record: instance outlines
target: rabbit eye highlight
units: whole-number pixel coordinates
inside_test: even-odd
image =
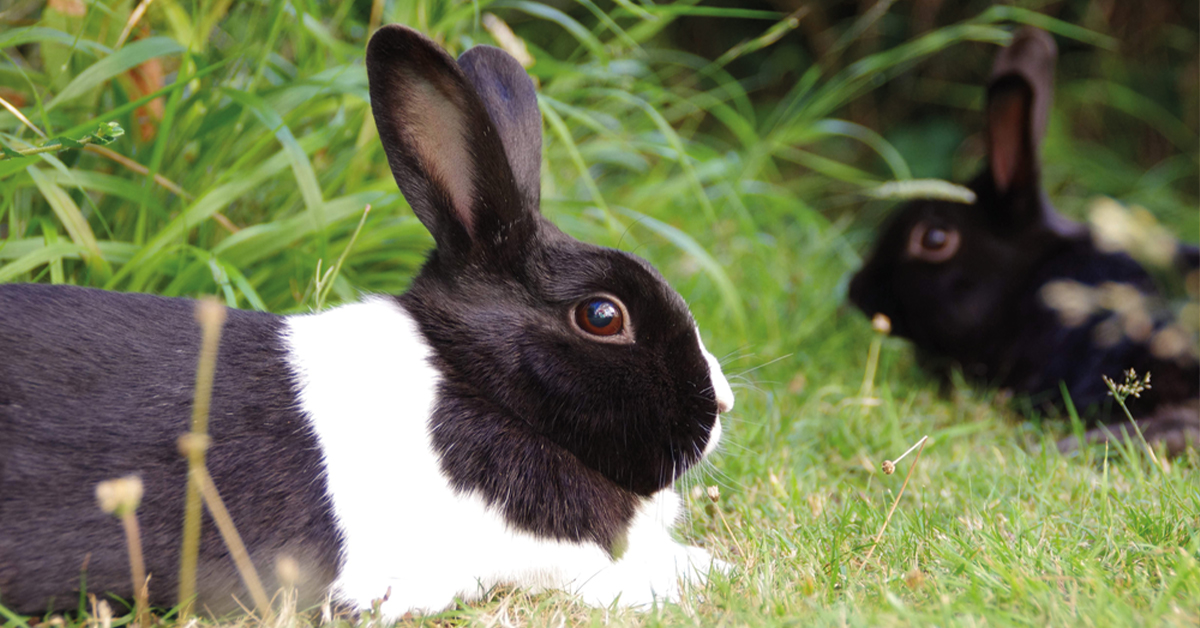
[[[574,319],[578,327],[585,332],[595,336],[608,337],[620,334],[625,328],[625,318],[622,307],[615,300],[605,297],[594,297],[583,302],[576,306]]]
[[[948,260],[956,254],[960,244],[960,236],[958,230],[951,228],[934,227],[922,222],[916,225],[910,233],[907,251],[908,257],[934,263],[940,263]]]

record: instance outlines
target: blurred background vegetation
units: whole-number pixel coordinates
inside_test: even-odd
[[[402,292],[432,243],[394,186],[370,116],[363,52],[374,27],[396,21],[423,30],[456,54],[479,42],[527,52],[544,116],[543,212],[578,238],[635,252],[655,263],[689,301],[710,349],[721,358],[739,396],[716,472],[730,521],[696,520],[692,533],[731,553],[795,559],[755,575],[768,585],[723,601],[752,604],[769,591],[808,596],[761,606],[784,617],[800,608],[846,619],[834,601],[862,596],[903,618],[868,579],[849,585],[844,562],[862,553],[897,488],[881,480],[870,460],[903,451],[923,432],[941,440],[913,481],[942,487],[906,524],[903,512],[893,524],[900,552],[880,551],[874,559],[903,575],[912,560],[965,555],[968,542],[989,545],[988,566],[950,561],[937,589],[879,583],[902,600],[929,600],[927,622],[1000,604],[1052,624],[1090,615],[1058,600],[1042,579],[1043,564],[1014,553],[1005,522],[1080,517],[1100,481],[1056,458],[1027,469],[1013,434],[1031,427],[965,389],[945,401],[900,340],[887,340],[880,364],[879,408],[868,412],[857,397],[872,333],[867,320],[844,304],[847,279],[895,201],[876,199],[872,191],[888,180],[931,177],[964,182],[981,166],[983,89],[995,52],[1022,23],[1053,31],[1060,48],[1056,100],[1043,152],[1045,184],[1061,211],[1080,220],[1097,194],[1145,208],[1182,239],[1195,242],[1200,231],[1198,3],[1169,0],[1024,0],[1009,4],[923,0],[700,2],[653,3],[646,0],[444,0],[321,2],[313,0],[0,0],[0,172],[0,280],[67,283],[173,295],[219,294],[233,307],[304,312],[316,305],[315,279],[344,253],[367,203],[373,208],[333,284],[329,303],[352,299],[361,291]],[[1076,582],[1088,603],[1114,609],[1111,623],[1148,623],[1183,608],[1182,623],[1196,620],[1194,605],[1149,605],[1181,539],[1194,537],[1198,509],[1160,500],[1159,488],[1136,475],[1138,515],[1127,525],[1107,508],[1101,538],[1070,522],[1029,553],[1088,575]],[[83,139],[110,121],[127,131],[110,144],[14,158],[52,138]],[[1146,547],[1116,579],[1097,570],[1130,547]],[[1168,591],[1167,602],[1200,592],[1198,570]],[[994,583],[1028,573],[1020,596]],[[1101,562],[1088,548],[1114,548]],[[992,557],[1010,570],[998,579]]]

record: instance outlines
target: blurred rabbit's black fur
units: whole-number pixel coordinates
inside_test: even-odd
[[[957,365],[970,380],[1008,388],[1027,397],[1037,408],[1063,407],[1062,385],[1085,420],[1094,424],[1120,420],[1123,416],[1114,408],[1102,375],[1121,382],[1126,369],[1152,373],[1152,388],[1131,401],[1133,410],[1146,418],[1147,436],[1177,450],[1200,437],[1200,417],[1195,410],[1200,384],[1194,345],[1185,354],[1167,355],[1151,349],[1150,337],[1172,321],[1164,312],[1152,313],[1153,331],[1136,340],[1126,336],[1106,343],[1096,341],[1098,329],[1111,315],[1098,310],[1082,323],[1069,327],[1045,300],[1047,283],[1065,280],[1092,287],[1114,282],[1133,286],[1151,304],[1162,301],[1154,277],[1128,255],[1099,250],[1089,229],[1056,213],[1041,187],[1038,148],[1043,135],[1052,98],[1055,43],[1047,33],[1027,28],[1016,33],[1010,46],[999,52],[987,93],[987,167],[968,185],[977,197],[973,205],[937,200],[915,200],[897,211],[883,231],[867,261],[850,283],[850,300],[869,317],[881,312],[890,318],[894,334],[913,340],[924,363],[940,370]],[[1194,270],[1198,264],[1196,248],[1181,245],[1175,271]],[[1107,432],[1099,427],[1088,438],[1105,439]]]

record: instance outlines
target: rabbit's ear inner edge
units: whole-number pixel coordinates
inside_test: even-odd
[[[472,209],[472,200],[475,195],[474,174],[469,167],[472,162],[467,146],[467,128],[462,111],[453,98],[446,98],[434,84],[414,79],[405,93],[408,99],[407,130],[418,155],[431,177],[450,197],[452,209],[468,234],[473,233],[475,219]]]
[[[1033,94],[1028,83],[1018,75],[1009,75],[993,83],[989,91],[987,109],[987,133],[989,166],[996,189],[1002,195],[1016,188],[1036,186],[1037,168],[1036,149],[1032,138],[1031,113]]]

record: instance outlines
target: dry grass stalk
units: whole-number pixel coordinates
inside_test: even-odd
[[[890,333],[891,329],[890,319],[884,314],[876,313],[872,320],[872,328],[876,332],[871,343],[864,377],[859,396],[859,401],[862,405],[863,414],[869,413],[869,408],[878,403],[872,398],[874,381],[876,374],[883,338]]]
[[[114,50],[120,49],[131,34],[132,30],[145,14],[150,5],[153,0],[142,0],[130,15],[114,47]]]
[[[191,613],[195,590],[201,520],[200,472],[204,469],[205,446],[188,447],[187,455],[189,471],[185,504],[185,515],[180,565],[178,600],[180,607],[179,621],[184,624]],[[196,316],[201,328],[202,336],[193,408],[191,435],[203,439],[207,439],[207,425],[218,346],[226,313],[222,304],[214,298],[209,297],[199,301],[196,306]]]
[[[873,540],[869,549],[863,560],[864,565],[869,561],[882,536],[885,532],[914,471],[918,464],[925,445],[928,439],[927,435],[922,437],[918,443],[913,446],[917,448],[916,455],[912,464],[911,464],[903,484],[891,506],[883,524]],[[910,447],[897,461],[908,455],[912,448]],[[892,466],[894,470],[894,462]]]
[[[135,601],[135,625],[144,628],[149,626],[148,586],[149,578],[146,574],[139,527],[136,512],[143,495],[143,485],[141,479],[135,475],[103,482],[97,484],[96,495],[100,508],[107,513],[117,516],[121,521],[126,538],[131,570],[132,583]]]
[[[193,471],[198,479],[199,489],[208,510],[221,535],[224,542],[255,604],[264,623],[270,623],[272,612],[271,604],[247,550],[219,493],[205,467],[201,466]]]
[[[705,490],[705,494],[711,500],[714,509],[721,521],[740,556],[744,559],[749,556],[741,545],[737,537],[733,532],[725,517],[723,512],[718,503],[720,496],[720,492],[718,486],[708,486]]]
[[[93,611],[89,623],[93,628],[112,628],[113,616],[111,606],[104,600],[97,601],[94,595],[89,597]]]

